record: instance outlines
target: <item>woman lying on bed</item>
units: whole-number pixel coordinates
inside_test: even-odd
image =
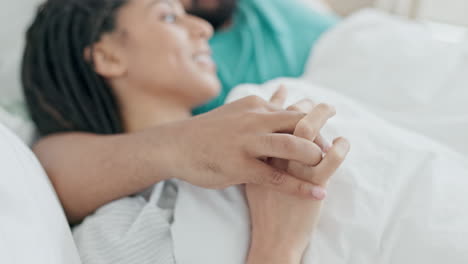
[[[23,68],[23,82],[30,111],[42,135],[71,130],[105,134],[136,133],[157,126],[170,124],[177,127],[179,121],[191,118],[191,109],[213,98],[219,92],[219,84],[207,41],[212,34],[212,29],[206,22],[185,13],[179,2],[170,0],[117,0],[113,1],[93,0],[50,0],[41,7],[35,21],[28,32]],[[319,214],[320,202],[279,193],[264,187],[248,184],[246,190],[251,212],[252,234],[248,263],[299,263]],[[324,187],[328,179],[341,164],[349,149],[347,141],[343,139],[336,139],[332,147],[320,149],[319,145],[324,146],[317,133],[334,113],[333,108],[325,105],[314,106],[308,101],[301,101],[287,111],[282,111],[283,119],[289,119],[295,129],[280,123],[268,113],[258,113],[271,117],[269,123],[278,124],[275,131],[290,133],[302,138],[295,147],[309,149],[309,159],[306,166],[294,161],[266,158],[262,160],[282,171],[292,174],[298,171],[308,172],[308,180]],[[271,112],[278,111],[285,97],[284,90],[279,90],[268,106]],[[258,98],[250,97],[237,104],[227,105],[234,110],[241,104],[255,104]],[[160,181],[177,178],[185,181],[184,175],[168,174],[160,176]],[[286,134],[270,134],[268,138],[276,141],[278,137],[291,137]],[[324,197],[321,188],[311,190],[317,197]],[[310,113],[297,122],[298,111]],[[283,172],[275,179],[280,182],[285,179]],[[203,155],[205,146],[199,145],[199,155]],[[176,134],[170,140],[183,142]],[[209,169],[215,171],[221,169],[213,165]],[[107,252],[109,256],[114,256],[120,252],[113,252]],[[89,17],[100,10],[99,17]],[[264,153],[260,147],[253,152]],[[241,126],[236,133],[244,133]],[[220,159],[225,150],[220,148]],[[239,110],[235,115],[246,114]],[[328,153],[323,158],[322,149]],[[174,161],[163,161],[170,165]],[[218,118],[228,118],[224,114]],[[204,119],[196,116],[199,122]],[[303,194],[309,190],[300,190]]]

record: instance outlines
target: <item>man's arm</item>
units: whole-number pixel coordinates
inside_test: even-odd
[[[221,107],[209,113],[186,120],[166,124],[137,133],[109,136],[102,136],[75,133],[51,136],[40,141],[34,149],[55,187],[70,222],[78,222],[101,206],[111,201],[139,192],[162,180],[173,178],[177,178],[201,187],[216,189],[238,184],[253,183],[268,186],[279,191],[297,195],[307,199],[322,199],[322,197],[314,197],[315,186],[303,179],[307,179],[306,175],[292,175],[260,161],[265,157],[277,158],[296,161],[305,165],[314,166],[322,154],[321,149],[308,140],[284,133],[289,131],[291,134],[306,114],[295,111],[285,111],[257,97],[248,97]],[[323,111],[320,115],[327,116],[329,111]]]
[[[44,167],[56,190],[70,222],[75,224],[101,206],[116,199],[136,193],[166,178],[164,162],[165,151],[162,142],[152,142],[152,140],[146,140],[147,134],[143,133],[128,135],[99,136],[93,134],[72,133],[52,136],[42,139],[33,149]],[[147,144],[152,144],[151,148]]]

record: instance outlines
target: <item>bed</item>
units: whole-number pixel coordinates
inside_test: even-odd
[[[433,39],[430,31],[422,25],[392,17],[380,12],[366,11],[350,18],[325,37],[313,52],[306,74],[302,79],[342,95],[359,104],[369,112],[401,129],[424,135],[428,141],[443,147],[444,151],[457,159],[463,160],[468,155],[467,124],[468,111],[466,101],[468,97],[468,60],[467,43],[445,43]],[[0,2],[0,17],[3,21],[0,33],[2,40],[0,47],[0,122],[14,132],[15,136],[1,125],[0,136],[2,163],[18,166],[4,168],[0,182],[0,208],[11,208],[3,211],[0,220],[0,263],[45,263],[49,264],[80,263],[76,246],[72,240],[65,217],[50,183],[34,156],[17,137],[18,135],[27,145],[32,142],[34,128],[27,116],[20,90],[19,77],[19,65],[24,30],[35,8],[42,1],[34,0]],[[359,258],[351,258],[354,262],[347,262],[330,247],[330,252],[335,252],[337,257],[334,263],[362,263]],[[455,255],[460,262],[455,261],[450,263],[467,263],[466,248],[460,248],[461,255]],[[317,2],[304,1],[313,6],[319,5],[327,13],[330,9]],[[464,236],[465,227],[462,222],[459,229]],[[450,207],[451,211],[465,208]],[[22,190],[16,193],[9,190]],[[375,261],[371,263],[390,263]]]

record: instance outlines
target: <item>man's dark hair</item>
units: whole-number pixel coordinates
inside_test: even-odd
[[[92,55],[92,45],[101,39],[103,34],[115,31],[117,12],[128,0],[48,0],[40,6],[36,16],[26,35],[26,45],[23,56],[21,80],[29,111],[41,135],[46,135],[59,132],[78,131],[106,134],[122,133],[123,129],[122,122],[116,98],[109,84],[95,72],[93,62],[85,59],[84,50],[89,47]]]
[[[237,0],[219,0],[218,7],[211,10],[206,10],[208,9],[202,7],[199,3],[200,0],[192,0],[192,6],[188,12],[193,15],[197,16],[206,20],[215,28],[213,29],[218,29],[228,22],[232,18],[235,11],[237,7]]]

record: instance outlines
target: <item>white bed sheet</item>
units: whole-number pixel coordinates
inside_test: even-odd
[[[436,264],[444,262],[456,264],[468,264],[468,197],[465,190],[468,185],[468,159],[462,155],[441,144],[422,135],[393,125],[387,121],[376,116],[363,106],[334,92],[296,80],[279,80],[260,87],[246,86],[236,89],[232,98],[255,94],[267,99],[280,83],[286,84],[293,95],[289,103],[304,96],[331,103],[337,107],[338,115],[325,128],[324,135],[330,138],[343,135],[351,141],[352,149],[347,161],[330,182],[328,198],[325,202],[321,219],[303,263],[353,264],[374,263],[382,264],[405,263],[417,263]],[[242,190],[237,186],[220,191],[205,190],[180,182],[172,229],[175,253],[177,263],[234,264],[244,263],[249,242],[249,215]]]
[[[423,26],[373,11],[364,11],[346,20],[325,36],[314,50],[307,70],[302,80],[282,79],[260,86],[242,86],[234,89],[228,101],[254,94],[267,99],[280,83],[286,84],[292,94],[289,103],[304,97],[333,104],[338,108],[338,115],[325,127],[324,134],[330,138],[340,135],[348,137],[352,145],[352,150],[345,164],[332,179],[329,188],[329,198],[325,203],[321,220],[303,263],[351,264],[374,263],[382,264],[399,263],[468,263],[468,197],[465,190],[468,185],[468,59],[466,46],[437,42]],[[242,191],[236,187],[220,191],[205,190],[180,182],[178,200],[175,210],[175,222],[172,228],[177,263],[237,263],[244,263],[249,243],[249,230],[248,211]]]

